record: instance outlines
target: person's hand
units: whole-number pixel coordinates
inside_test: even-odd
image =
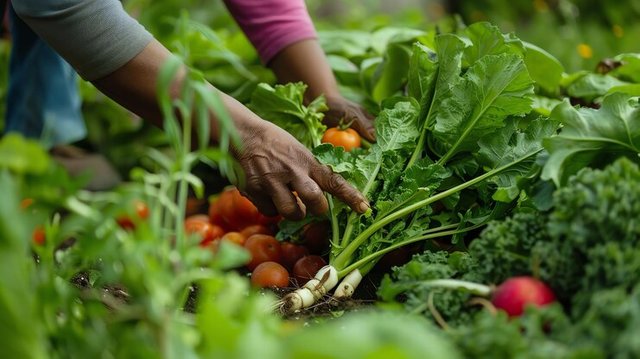
[[[340,125],[340,121],[347,123],[352,122],[350,127],[357,131],[363,138],[371,142],[375,142],[375,130],[373,120],[373,116],[369,114],[366,110],[357,104],[348,100],[341,96],[326,96],[326,99],[329,109],[325,114],[324,122],[326,126],[335,127]]]
[[[324,214],[328,209],[328,203],[322,191],[326,191],[343,201],[354,210],[363,213],[370,207],[363,195],[343,178],[328,167],[319,163],[307,149],[288,133],[280,128],[254,116],[238,128],[243,142],[240,150],[234,150],[234,155],[244,171],[244,183],[240,189],[257,207],[264,215],[273,215],[280,214],[288,219],[299,220],[305,217],[307,210],[314,214]]]

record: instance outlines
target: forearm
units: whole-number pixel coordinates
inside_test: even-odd
[[[324,53],[317,40],[313,39],[307,39],[291,44],[278,53],[269,64],[269,66],[275,74],[278,80],[283,83],[301,81],[309,86],[305,96],[308,101],[312,100],[320,95],[324,95],[328,97],[336,96],[340,96],[337,83]]]

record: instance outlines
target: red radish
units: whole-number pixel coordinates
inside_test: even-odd
[[[508,313],[510,317],[519,316],[523,313],[526,306],[531,305],[541,307],[549,304],[555,301],[555,296],[549,287],[544,283],[532,277],[521,276],[511,278],[501,284],[494,292],[492,298],[492,303],[498,308],[503,310]]]

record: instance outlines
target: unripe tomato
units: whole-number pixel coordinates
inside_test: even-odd
[[[343,147],[347,152],[352,150],[361,146],[361,138],[359,134],[353,129],[349,128],[343,130],[337,127],[333,127],[328,129],[324,134],[321,140],[322,143],[329,143],[337,147]]]
[[[260,234],[256,234],[246,239],[244,246],[249,252],[251,255],[251,259],[247,266],[248,269],[253,270],[261,263],[269,261],[277,262],[281,262],[282,252],[280,242],[278,241],[272,236]]]
[[[287,287],[289,283],[289,273],[283,266],[276,262],[268,261],[260,264],[254,269],[251,275],[251,283],[255,286],[263,288],[268,287],[278,287],[280,288]]]

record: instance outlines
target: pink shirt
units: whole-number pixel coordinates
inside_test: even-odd
[[[267,63],[277,54],[287,46],[302,40],[316,38],[316,33],[303,0],[224,0],[227,7],[241,28],[257,50],[263,63]]]

